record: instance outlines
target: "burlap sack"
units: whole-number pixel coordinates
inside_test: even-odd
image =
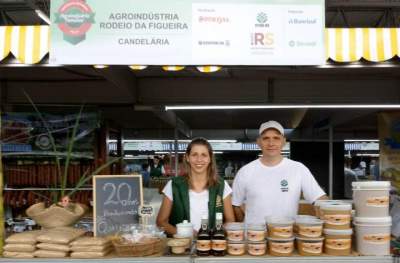
[[[38,236],[37,239],[38,242],[46,243],[63,244],[67,245],[68,244],[72,241],[81,236],[85,234],[85,231],[81,229],[78,229],[70,227],[58,227],[60,228],[55,228],[47,230],[45,233]]]
[[[106,250],[108,251],[100,252],[72,252],[70,256],[73,258],[101,258],[106,256],[111,250]]]
[[[105,245],[107,246],[73,246],[71,247],[71,251],[76,252],[103,252],[108,250],[112,247],[109,245]]]
[[[37,224],[47,229],[63,226],[71,226],[76,222],[83,216],[87,209],[85,205],[77,203],[73,203],[67,208],[54,204],[47,208],[43,202],[42,202],[33,205],[29,207],[26,211],[27,215],[34,219]]]
[[[35,244],[37,243],[36,239],[38,235],[42,234],[44,232],[41,230],[35,230],[33,231],[28,231],[20,233],[17,233],[10,236],[5,240],[6,243],[25,244]]]
[[[44,250],[40,249],[38,250],[37,250],[32,254],[36,257],[43,258],[62,258],[67,256],[69,254],[66,252],[56,251]]]
[[[29,244],[7,244],[2,248],[6,251],[11,252],[32,252],[36,250],[36,249],[35,245]]]
[[[81,237],[77,239],[70,244],[72,246],[97,246],[110,245],[111,243],[112,242],[108,239],[103,237]]]
[[[67,245],[58,244],[48,243],[40,243],[36,245],[38,247],[36,248],[47,250],[55,251],[68,252],[70,251],[70,247]]]
[[[21,252],[16,252],[4,251],[3,253],[3,257],[10,258],[22,258],[20,259],[34,258],[34,257],[33,253]]]

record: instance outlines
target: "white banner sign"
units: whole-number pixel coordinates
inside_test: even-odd
[[[56,64],[156,65],[316,65],[325,63],[324,38],[323,32],[325,25],[324,8],[325,4],[323,0],[250,0],[244,1],[210,0],[184,0],[176,1],[154,0],[115,0],[111,1],[81,0],[51,0],[51,41],[50,62]]]

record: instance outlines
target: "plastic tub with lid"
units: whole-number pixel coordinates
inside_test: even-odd
[[[283,238],[268,238],[268,244],[269,254],[273,256],[292,256],[294,249],[294,237],[290,237],[292,238],[281,239]]]
[[[322,255],[323,249],[323,243],[324,237],[309,238],[297,237],[296,236],[297,242],[297,246],[299,254],[303,256],[318,256]]]
[[[243,241],[245,236],[244,235],[245,231],[244,224],[242,223],[232,222],[234,223],[226,223],[225,226],[224,225],[227,235],[227,240],[230,241]]]
[[[184,237],[193,238],[193,224],[189,222],[186,220],[183,221],[183,222],[176,224],[176,227],[177,231],[176,235],[180,237]]]
[[[229,255],[238,256],[244,255],[246,252],[246,243],[243,241],[228,241],[227,246],[227,252]]]
[[[293,225],[294,221],[292,218],[288,217],[266,217],[265,219],[267,224],[268,234],[269,237],[274,238],[289,238],[293,237]]]
[[[248,242],[247,245],[247,251],[249,255],[256,256],[261,256],[266,254],[267,245],[265,240],[261,241]]]
[[[356,243],[357,251],[362,255],[390,255],[390,245],[391,229],[392,221],[391,217],[378,217],[374,218],[360,217],[355,217],[354,222],[356,233]]]
[[[321,210],[323,214],[324,227],[330,229],[347,229],[351,227],[351,215],[352,205],[347,203],[333,203],[329,204],[325,204],[321,206]]]
[[[264,241],[265,239],[265,234],[266,228],[264,224],[248,224],[247,227],[247,240],[250,241]]]
[[[353,230],[351,229],[345,229],[341,230],[337,229],[324,229],[325,242],[324,249],[325,249],[325,253],[329,255],[340,256],[346,256],[351,254],[352,236]]]
[[[319,237],[322,235],[323,225],[323,221],[315,218],[296,218],[295,228],[298,236],[308,238],[314,238]]]
[[[336,203],[343,203],[342,201],[338,200],[316,200],[313,205],[314,206],[314,210],[316,217],[322,219],[321,206],[325,204]]]
[[[352,182],[353,192],[353,196],[356,212],[356,217],[385,217],[389,216],[389,193],[391,185],[389,181],[369,181],[365,182]]]

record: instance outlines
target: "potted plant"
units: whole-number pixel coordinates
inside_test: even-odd
[[[36,221],[37,224],[45,228],[50,228],[62,226],[69,226],[74,224],[83,216],[87,209],[86,205],[78,203],[71,202],[70,197],[87,183],[94,176],[113,163],[117,162],[121,158],[114,158],[99,167],[92,172],[88,169],[80,176],[79,180],[72,189],[67,190],[68,169],[73,155],[74,144],[78,138],[76,137],[83,109],[82,105],[73,126],[71,135],[67,139],[67,150],[63,157],[62,157],[57,149],[54,137],[48,124],[41,113],[28,94],[24,91],[25,95],[33,107],[39,118],[46,130],[46,133],[50,141],[52,152],[53,152],[56,166],[57,175],[60,180],[55,180],[54,187],[51,191],[51,200],[48,202],[40,202],[31,206],[26,210],[26,214]]]

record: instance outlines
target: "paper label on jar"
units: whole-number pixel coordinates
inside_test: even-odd
[[[227,244],[226,240],[212,240],[211,242],[211,246],[212,250],[219,251],[221,251],[226,250]]]
[[[244,243],[238,244],[236,244],[228,243],[228,253],[231,255],[241,255],[245,253],[245,247]]]
[[[367,199],[367,206],[378,207],[388,207],[389,205],[389,197],[387,196],[382,196],[380,197],[372,197]]]
[[[292,242],[282,242],[284,243],[278,242],[271,242],[271,250],[275,252],[280,253],[289,254],[293,252],[294,247],[294,243]]]
[[[390,234],[371,234],[369,235],[364,235],[363,238],[367,243],[379,244],[383,244],[387,242],[390,242]]]
[[[264,243],[262,244],[248,244],[248,253],[251,255],[261,255],[265,254],[266,250],[266,244]]]
[[[299,235],[301,235],[305,237],[320,237],[322,233],[322,226],[299,226]]]
[[[255,230],[248,230],[247,233],[247,239],[250,241],[263,241],[265,238],[265,231]]]
[[[240,241],[244,240],[244,231],[242,230],[228,230],[227,232],[227,236],[228,240],[233,241]]]
[[[302,242],[302,250],[307,253],[317,254],[321,254],[322,252],[323,242],[312,243],[308,243]]]
[[[342,214],[334,215],[326,215],[325,213],[324,217],[324,221],[326,224],[337,225],[346,225],[350,223],[350,220],[351,216],[347,214],[348,215],[340,215]]]
[[[271,234],[272,236],[281,237],[286,237],[284,238],[292,237],[293,233],[293,228],[292,226],[282,227],[277,227],[275,226],[271,228]]]
[[[326,239],[325,242],[325,247],[330,249],[339,250],[346,250],[351,248],[351,239]]]
[[[196,249],[200,251],[209,251],[211,248],[211,241],[209,240],[197,240],[196,243]]]

